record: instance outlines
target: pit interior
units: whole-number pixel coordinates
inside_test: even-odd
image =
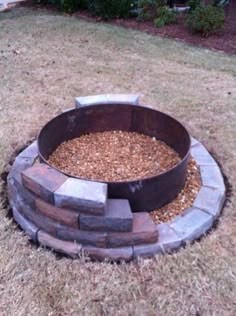
[[[190,142],[190,138],[188,133],[184,127],[175,119],[161,112],[146,107],[123,104],[100,104],[71,110],[60,115],[48,122],[41,131],[38,138],[39,155],[41,160],[55,169],[55,165],[49,163],[48,159],[53,153],[63,142],[77,138],[83,135],[113,131],[122,131],[130,133],[136,133],[156,139],[164,143],[174,150],[179,155],[179,160],[172,167],[165,171],[158,174],[134,179],[119,181],[100,181],[108,184],[108,198],[114,198],[125,199],[129,200],[133,212],[146,211],[152,211],[163,206],[173,200],[182,189],[186,179],[186,171],[189,158]],[[66,174],[64,170],[58,170]],[[91,181],[91,178],[86,179]]]

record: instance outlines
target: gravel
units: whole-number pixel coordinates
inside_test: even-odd
[[[201,185],[201,178],[199,170],[195,160],[191,159],[189,162],[187,170],[187,177],[185,185],[182,190],[173,201],[161,208],[153,211],[150,214],[155,223],[157,224],[170,221],[175,217],[181,213],[187,208],[191,207],[200,189]]]
[[[154,138],[134,132],[118,131],[107,131],[105,132],[88,134],[65,142],[59,145],[49,158],[48,161],[54,167],[70,175],[93,180],[116,182],[119,181],[127,181],[141,179],[159,174],[175,166],[180,160],[179,155],[171,148],[164,143]]]

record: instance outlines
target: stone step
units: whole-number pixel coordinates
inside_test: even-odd
[[[34,193],[45,201],[57,207],[75,210],[82,213],[94,215],[104,215],[107,201],[107,184],[98,182],[72,178],[66,176],[60,172],[45,164],[41,163],[33,166],[21,172],[22,182],[25,188]]]
[[[108,199],[106,208],[104,216],[95,216],[84,214],[80,214],[80,229],[83,230],[94,231],[117,232],[128,232],[132,230],[133,222],[133,215],[128,200],[120,199]]]
[[[82,179],[68,178],[54,193],[55,206],[67,208],[77,210],[82,213],[94,215],[104,215],[107,201],[107,184],[99,182],[83,180]]]
[[[21,173],[23,183],[25,187],[43,199],[53,204],[54,202],[54,192],[67,180],[67,176],[59,172],[47,165],[43,163],[32,166]]]
[[[55,207],[55,206],[51,204],[46,202],[39,198],[36,198],[35,202],[36,206],[36,211],[40,213],[42,215],[58,222],[63,225],[79,229],[79,213],[76,211],[71,210],[62,208]]]
[[[115,232],[107,233],[107,247],[110,248],[139,245],[143,244],[147,244],[157,242],[158,238],[158,232],[155,224],[150,217],[149,213],[145,212],[138,213],[133,213],[133,227],[131,232]]]

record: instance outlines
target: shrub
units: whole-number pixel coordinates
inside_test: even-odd
[[[138,20],[143,21],[153,21],[157,16],[157,8],[160,7],[164,6],[167,4],[167,0],[139,0],[138,3],[138,7],[140,10],[138,18]]]
[[[188,15],[187,20],[187,24],[190,29],[194,32],[198,32],[206,36],[222,28],[224,24],[225,17],[223,8],[209,5],[210,6],[199,6],[192,12]]]
[[[189,11],[190,13],[196,9],[197,7],[201,5],[202,0],[190,0],[186,2],[188,3],[186,4],[190,7]]]
[[[157,16],[154,21],[155,26],[158,27],[162,27],[167,24],[175,23],[176,21],[176,13],[175,13],[167,7],[165,6],[163,6],[157,9]]]
[[[134,1],[132,0],[90,0],[89,3],[89,10],[94,14],[100,16],[104,19],[117,18],[127,18],[129,15],[130,11],[133,7],[134,5]]]

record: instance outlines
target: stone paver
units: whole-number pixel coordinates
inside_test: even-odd
[[[97,232],[85,231],[77,230],[72,228],[64,227],[59,227],[57,231],[57,237],[61,239],[71,241],[75,241],[79,243],[84,245],[88,245],[98,247],[106,248],[106,242],[107,234],[102,232]]]
[[[63,253],[70,256],[70,257],[75,258],[79,256],[81,252],[81,245],[78,244],[74,242],[70,242],[57,239],[43,231],[44,230],[39,230],[38,235],[38,242],[43,246],[49,247],[58,252]]]
[[[106,104],[123,104],[138,105],[139,103],[139,96],[134,94],[104,94],[100,95],[94,95],[90,96],[78,97],[75,99],[76,107],[82,107],[91,105]]]
[[[77,210],[83,213],[97,215],[104,215],[107,199],[107,184],[103,183],[72,178],[68,178],[55,192],[54,195],[55,205],[59,207],[63,207]]]
[[[179,248],[182,244],[182,240],[170,226],[168,223],[162,223],[157,225],[158,233],[158,242],[159,244],[162,248],[164,253],[167,253],[175,250]]]
[[[178,216],[170,223],[170,227],[180,236],[182,240],[187,241],[192,241],[199,238],[199,237],[203,235],[212,227],[213,221],[213,216],[197,208],[192,207],[192,208],[187,209],[182,215]]]
[[[69,226],[70,227],[79,228],[79,213],[75,211],[56,207],[51,204],[46,202],[41,199],[37,198],[35,202],[36,202],[36,211],[37,211],[42,215],[47,217],[58,222],[63,225]]]
[[[43,163],[35,165],[29,168],[21,173],[24,186],[28,189],[33,192],[40,197],[49,202],[53,204],[54,202],[54,197],[53,193],[66,181],[67,177],[63,174],[59,172],[47,165]]]
[[[30,239],[35,242],[39,241],[37,239],[37,233],[39,229],[38,227],[23,217],[18,210],[14,207],[12,208],[13,214],[13,216],[15,220],[26,234],[30,237]]]
[[[215,166],[200,166],[200,170],[202,181],[203,186],[205,186],[219,189],[220,190],[223,192],[225,192],[225,187],[223,177],[219,168],[216,164]]]
[[[112,247],[111,248],[115,247],[130,246],[136,245],[153,243],[157,242],[158,237],[158,233],[156,227],[149,214],[150,213],[143,212],[139,213],[133,213],[133,227],[132,232],[107,233],[107,248]]]
[[[17,156],[8,175],[7,180],[8,181],[13,178],[19,183],[22,183],[21,174],[21,172],[31,167],[34,163],[35,159],[33,158],[29,158],[21,157]]]
[[[20,153],[18,157],[27,158],[33,158],[35,160],[38,156],[38,145],[36,139],[34,142],[27,147]]]
[[[216,218],[220,215],[221,210],[225,200],[225,195],[223,191],[222,193],[222,190],[202,186],[193,204],[193,206],[201,209],[206,211],[212,215]]]
[[[100,260],[100,261],[106,259],[110,261],[119,261],[123,260],[126,261],[130,261],[133,257],[133,250],[131,246],[129,247],[112,248],[108,249],[95,247],[87,246],[83,246],[82,248],[85,254],[85,255],[89,255],[89,257],[93,259]]]
[[[105,231],[112,231],[123,232],[132,230],[133,220],[133,215],[128,200],[116,199],[108,199],[106,208],[104,216],[96,216],[81,214],[80,219],[80,230]]]
[[[162,249],[160,244],[158,243],[160,242],[155,242],[157,243],[141,245],[133,246],[134,257],[136,258],[138,257],[149,258],[155,255],[160,254],[162,253]]]
[[[192,157],[197,161],[198,165],[216,165],[216,163],[212,156],[209,153],[204,146],[200,143],[199,143],[195,146],[191,147],[191,148],[190,152]]]
[[[191,137],[191,147],[193,147],[199,144],[199,142],[193,137]]]
[[[35,201],[36,195],[25,188],[22,183],[17,181],[17,179],[13,178],[9,180],[8,181],[8,196],[10,201],[21,201],[21,203],[27,205],[33,209],[35,209]]]

